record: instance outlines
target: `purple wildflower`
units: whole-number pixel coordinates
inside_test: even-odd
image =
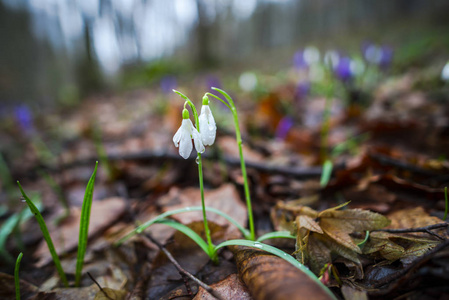
[[[334,71],[335,71],[336,76],[341,80],[346,82],[352,79],[351,63],[351,59],[348,57],[341,57]]]
[[[172,90],[177,88],[177,81],[175,77],[174,76],[166,75],[168,76],[164,76],[160,81],[160,87],[163,93],[167,95],[172,93]]]
[[[29,134],[33,133],[34,129],[33,122],[32,114],[28,106],[22,104],[16,107],[15,106],[14,112],[15,118],[20,128],[25,134]]]
[[[393,55],[394,53],[392,47],[386,45],[381,48],[381,56],[379,64],[379,67],[385,70],[389,68],[393,59]]]
[[[288,133],[292,127],[293,127],[294,123],[293,119],[291,117],[285,116],[279,122],[277,126],[275,135],[277,139],[284,140],[286,139]]]
[[[296,52],[293,57],[293,64],[295,68],[300,70],[308,67],[308,65],[304,58],[304,52],[301,50],[300,50]]]

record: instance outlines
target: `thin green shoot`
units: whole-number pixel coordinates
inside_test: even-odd
[[[204,228],[207,241],[209,248],[209,252],[213,251],[214,246],[211,239],[211,236],[206,215],[205,203],[204,188],[202,168],[202,160],[201,153],[197,153],[197,157],[198,171],[200,190],[203,219]],[[172,90],[180,96],[185,100],[184,107],[185,109],[187,104],[189,105],[193,113],[195,122],[195,126],[198,131],[200,130],[199,123],[199,119],[197,111],[195,106],[191,100],[185,95],[178,91]]]
[[[75,286],[79,287],[81,279],[82,271],[84,261],[84,257],[86,252],[88,239],[88,233],[90,218],[91,209],[94,189],[95,179],[96,174],[98,165],[98,161],[97,161],[92,175],[87,185],[83,201],[81,214],[80,218],[79,239],[79,243],[78,247],[76,267],[75,278]]]
[[[200,247],[209,257],[215,264],[218,263],[218,258],[216,250],[214,248],[210,249],[208,245],[197,233],[187,226],[173,220],[164,219],[156,222],[158,224],[163,224],[171,227],[183,233],[191,239],[197,244],[200,246]]]
[[[361,247],[359,248],[363,247],[364,244],[368,241],[370,234],[371,233],[367,230],[365,234],[365,236],[364,240],[358,243],[357,242],[357,246]]]
[[[6,243],[8,238],[15,229],[19,227],[19,225],[24,223],[33,216],[29,209],[23,209],[23,210],[10,216],[7,220],[5,220],[0,228],[0,256],[9,264],[14,264],[14,258],[7,252],[6,247]],[[32,199],[36,206],[39,211],[42,206],[41,202],[38,195],[36,195],[36,199]]]
[[[445,211],[443,219],[445,221],[447,217],[448,213],[448,207],[449,203],[448,202],[448,196],[447,187],[444,188],[445,200]]]
[[[22,251],[18,256],[16,262],[14,271],[15,287],[16,296],[16,300],[20,300],[21,299],[20,290],[20,286],[19,271],[21,260],[23,256],[23,255]]]
[[[238,246],[245,246],[263,250],[279,257],[290,263],[304,273],[314,281],[321,288],[328,294],[331,299],[337,299],[331,291],[317,278],[315,274],[289,254],[283,251],[272,246],[255,241],[243,240],[229,240],[231,241],[226,241],[216,246],[215,251],[222,247],[235,245]]]
[[[333,164],[331,160],[327,159],[326,160],[323,164],[320,182],[320,185],[322,188],[326,187],[330,180],[332,173],[333,168]]]
[[[276,231],[274,232],[270,232],[265,234],[261,236],[257,239],[257,242],[261,242],[268,239],[283,238],[296,239],[296,237],[292,235],[289,231]]]
[[[46,242],[55,265],[61,279],[64,285],[64,286],[68,287],[68,282],[65,274],[61,265],[59,257],[57,254],[46,224],[40,212],[34,204],[30,199],[25,193],[18,180],[17,183],[18,185],[23,197],[25,200],[30,210],[34,215],[38,223],[43,234],[43,236]]]
[[[244,181],[244,187],[245,197],[248,213],[248,218],[250,230],[250,240],[255,241],[255,231],[253,214],[251,201],[249,188],[249,184],[246,171],[246,167],[243,155],[243,151],[242,147],[243,141],[242,141],[237,111],[233,99],[224,91],[218,88],[212,87],[213,90],[217,91],[223,95],[227,101],[225,101],[219,97],[211,93],[206,93],[207,96],[210,96],[220,101],[226,105],[231,111],[233,115],[236,134],[236,138],[239,150],[240,161],[241,165],[242,176]]]
[[[154,218],[140,225],[113,244],[116,246],[119,246],[127,240],[133,236],[137,234],[142,233],[145,229],[161,220],[173,215],[181,213],[185,213],[195,211],[202,211],[203,208],[200,206],[195,206],[191,207],[187,207],[180,209],[165,212]],[[217,209],[209,207],[206,207],[206,211],[209,212],[215,213],[225,218],[232,224],[236,226],[243,234],[246,239],[249,235],[248,230],[244,228],[236,221],[231,217],[223,212]]]

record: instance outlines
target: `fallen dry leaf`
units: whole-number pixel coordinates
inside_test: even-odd
[[[253,299],[249,293],[248,289],[243,283],[240,279],[237,274],[232,274],[224,279],[214,284],[210,285],[215,291],[225,299],[240,300],[251,300]],[[215,300],[217,299],[201,287],[200,286],[198,293],[192,300]]]
[[[247,220],[247,211],[246,207],[241,200],[234,185],[226,184],[215,190],[211,191],[205,190],[205,200],[206,206],[215,208],[227,214],[237,221],[241,226],[245,227]],[[167,195],[161,198],[159,203],[163,208],[163,212],[183,208],[189,206],[201,206],[201,201],[200,190],[196,188],[189,188],[181,190],[177,188],[172,188]],[[239,231],[224,218],[214,213],[208,212],[206,218],[221,226],[228,226],[227,235],[236,237],[240,235]],[[196,211],[173,215],[172,218],[181,223],[186,224],[197,221],[203,221],[202,211]]]
[[[125,212],[126,204],[124,199],[116,197],[102,200],[103,201],[94,201],[92,205],[90,222],[88,234],[90,238],[97,233],[107,228],[118,219]],[[78,245],[80,217],[81,209],[77,207],[78,208],[71,208],[71,214],[64,222],[57,227],[51,223],[47,223],[48,228],[54,244],[56,251],[59,255],[69,252],[75,249]],[[34,254],[35,257],[39,259],[35,266],[39,267],[44,266],[52,261],[51,255],[48,249],[46,242],[43,240],[38,247]]]
[[[229,247],[234,254],[239,273],[243,281],[248,287],[251,294],[255,299],[262,300],[291,300],[330,299],[330,296],[314,281],[307,275],[286,261],[276,256],[270,254],[264,251],[246,247],[237,246],[235,247]]]

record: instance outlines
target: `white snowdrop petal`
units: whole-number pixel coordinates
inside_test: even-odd
[[[179,146],[179,142],[181,138],[181,134],[183,130],[182,124],[181,127],[178,129],[173,138],[174,145],[177,147]]]
[[[189,157],[193,147],[192,146],[191,138],[190,133],[185,130],[182,133],[179,146],[179,154],[185,159],[187,159]]]
[[[216,126],[214,118],[208,105],[203,105],[201,110],[201,114],[199,118],[199,122],[200,132],[201,138],[204,145],[211,145],[214,143],[216,135]]]
[[[197,128],[193,128],[192,130],[192,134],[195,146],[196,151],[199,153],[203,153],[205,150],[205,148],[202,142],[201,137],[199,133],[196,129]]]

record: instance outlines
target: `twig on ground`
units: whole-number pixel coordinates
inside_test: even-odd
[[[147,238],[151,241],[151,242],[157,245],[160,250],[164,252],[164,253],[177,269],[182,276],[186,276],[192,280],[216,298],[220,300],[224,300],[224,298],[219,294],[211,287],[197,278],[187,271],[181,267],[181,266],[167,249],[149,234],[147,233],[143,236]]]
[[[432,230],[436,229],[445,228],[449,226],[449,223],[438,223],[440,224],[435,224],[423,227],[414,228],[400,229],[385,229],[373,230],[376,231],[380,231],[392,233],[407,233],[420,232],[424,232],[434,236],[441,240],[445,240],[446,239],[437,234],[431,231]]]

